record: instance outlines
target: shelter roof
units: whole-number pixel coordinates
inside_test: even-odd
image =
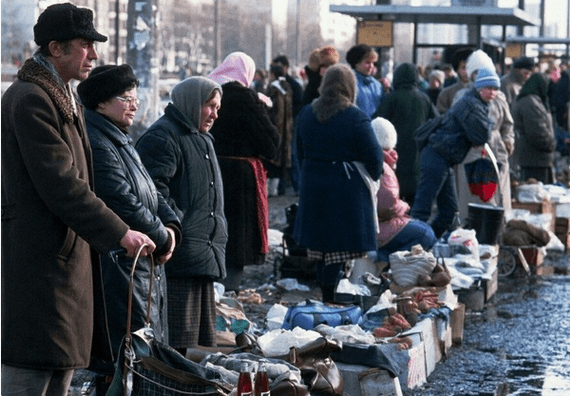
[[[447,24],[480,25],[502,25],[531,26],[540,24],[539,20],[530,16],[524,11],[518,8],[507,8],[484,6],[416,6],[382,5],[354,6],[344,5],[330,5],[330,11],[340,13],[367,20],[375,20],[380,14],[383,20],[392,20],[396,23],[424,23]]]

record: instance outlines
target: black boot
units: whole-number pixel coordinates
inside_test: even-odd
[[[320,286],[322,294],[322,302],[325,303],[333,303],[334,301],[334,293],[335,287],[334,285],[330,285],[320,284]]]

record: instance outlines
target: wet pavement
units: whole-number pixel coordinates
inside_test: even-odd
[[[417,389],[404,391],[404,396],[443,396],[448,395],[469,396],[519,395],[570,396],[570,275],[555,275],[546,277],[531,277],[518,276],[499,281],[499,290],[481,312],[467,311],[462,345],[451,349],[450,356],[438,363],[425,385]],[[550,264],[568,269],[569,257],[565,255],[558,255]]]

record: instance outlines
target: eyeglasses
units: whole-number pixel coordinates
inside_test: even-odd
[[[119,100],[129,107],[133,105],[133,104],[137,107],[139,107],[140,103],[140,102],[137,98],[131,97],[126,97],[116,96],[115,98]]]

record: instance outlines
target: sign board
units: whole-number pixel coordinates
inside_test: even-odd
[[[505,56],[514,59],[521,57],[525,55],[523,47],[524,47],[524,43],[507,43],[506,47]]]
[[[359,21],[357,25],[357,44],[366,44],[375,47],[393,47],[393,21]]]

